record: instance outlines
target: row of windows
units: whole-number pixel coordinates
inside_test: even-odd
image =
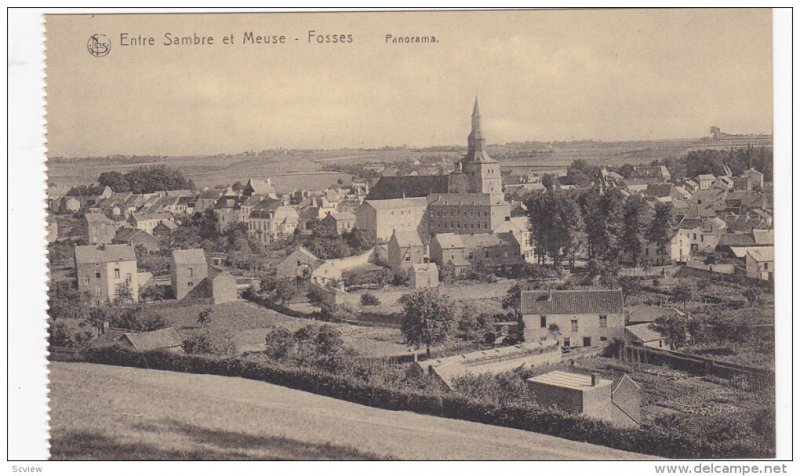
[[[590,347],[592,344],[592,338],[590,337],[583,337],[582,342],[583,346],[586,347]],[[563,347],[570,347],[572,346],[571,341],[569,337],[564,337],[563,340]],[[601,336],[599,341],[607,341],[607,337]]]
[[[449,211],[449,215],[447,211],[434,211],[431,216],[440,216],[438,217],[446,216],[452,216],[450,217],[456,216],[456,212],[452,211]],[[468,216],[473,217],[471,216],[481,217],[481,211],[475,211],[473,216],[473,211],[464,211],[462,215],[466,217]],[[484,211],[483,214],[484,218],[489,216],[488,211]]]
[[[607,316],[602,314],[599,318],[599,327],[603,328],[607,327]],[[576,333],[579,329],[578,324],[578,319],[571,319],[571,331]],[[544,316],[540,316],[540,328],[546,328],[548,324],[547,323],[547,316],[543,315]]]
[[[433,223],[434,227],[446,229],[462,229],[461,223]],[[480,223],[476,224],[470,223],[468,227],[467,224],[464,224],[463,229],[483,229],[488,230],[488,223],[484,222],[482,228]]]
[[[120,269],[116,268],[118,269],[114,269],[114,279],[121,279]],[[90,276],[84,276],[83,279],[83,283],[88,285],[90,282]],[[126,281],[130,282],[131,280],[131,275],[130,273],[126,273],[125,278]],[[101,279],[101,275],[100,271],[95,273],[95,278],[97,279]]]

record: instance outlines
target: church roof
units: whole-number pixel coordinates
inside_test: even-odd
[[[449,185],[449,177],[445,175],[422,175],[418,176],[382,176],[365,199],[370,200],[380,200],[419,197],[425,197],[434,193],[447,193]]]

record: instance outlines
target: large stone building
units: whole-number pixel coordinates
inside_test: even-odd
[[[477,98],[472,115],[472,129],[468,137],[468,152],[459,162],[456,170],[449,175],[409,176],[384,176],[375,185],[364,202],[356,211],[356,227],[371,233],[380,241],[387,241],[394,231],[417,231],[426,244],[432,235],[439,233],[471,234],[488,233],[510,218],[510,208],[504,197],[499,163],[490,157],[485,150],[485,141],[481,129],[481,118]]]
[[[132,303],[138,301],[137,265],[135,252],[132,246],[125,244],[108,244],[99,246],[91,245],[74,247],[78,289],[81,294],[88,293],[91,297],[92,304],[97,305],[114,301],[119,298]]]

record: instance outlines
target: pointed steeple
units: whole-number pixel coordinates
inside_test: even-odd
[[[472,115],[475,116],[480,116],[479,107],[478,98],[476,95],[475,99],[473,111]]]
[[[481,123],[480,114],[477,95],[476,95],[472,116],[472,130],[468,137],[469,155],[475,155],[476,151],[479,154],[483,152],[484,140],[481,131]]]

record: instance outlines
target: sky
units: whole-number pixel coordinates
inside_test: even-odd
[[[488,142],[586,140],[637,140],[702,137],[714,125],[729,133],[772,133],[772,74],[771,13],[767,10],[667,10],[606,10],[475,12],[192,14],[122,15],[51,15],[46,18],[46,72],[48,156],[185,155],[232,153],[278,148],[320,148],[452,145],[465,145],[474,98],[479,96],[483,130]],[[214,36],[214,45],[165,45],[165,34]],[[100,32],[111,42],[110,53],[99,58],[88,53],[87,39]],[[286,44],[242,44],[245,31],[258,35],[285,35]],[[437,43],[387,44],[386,35],[435,36]],[[352,35],[352,43],[309,42],[309,32]],[[122,46],[121,34],[154,36],[155,46]],[[223,44],[223,37],[233,34],[233,45]]]

